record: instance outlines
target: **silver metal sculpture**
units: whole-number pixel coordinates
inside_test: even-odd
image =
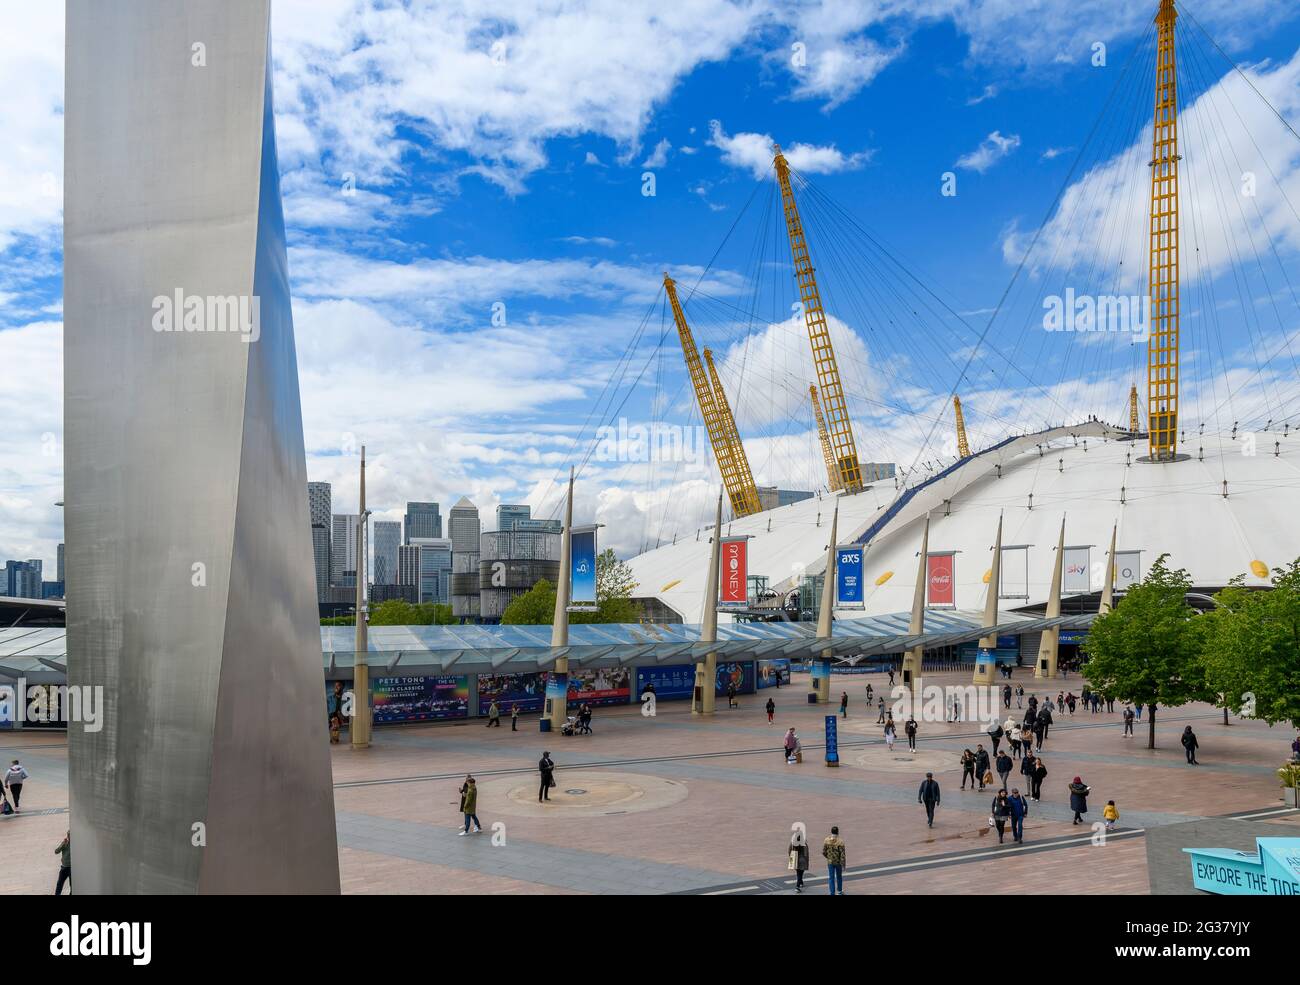
[[[69,0],[67,7],[65,130],[65,448],[69,683],[104,686],[105,726],[97,733],[69,728],[72,845],[79,893],[337,893],[339,877],[307,500],[305,459],[272,110],[268,0],[136,0],[126,3]]]

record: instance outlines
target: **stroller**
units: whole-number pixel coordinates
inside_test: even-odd
[[[576,734],[579,726],[579,722],[577,716],[569,715],[566,721],[561,727],[561,736],[572,736]]]

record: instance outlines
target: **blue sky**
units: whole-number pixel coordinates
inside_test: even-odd
[[[474,499],[487,518],[498,502],[528,501],[544,514],[555,509],[554,481],[592,451],[595,425],[660,421],[688,430],[698,425],[674,334],[657,350],[663,319],[660,272],[671,270],[686,294],[737,223],[703,287],[715,301],[687,302],[700,344],[713,346],[759,481],[806,489],[825,479],[805,397],[809,363],[803,326],[789,318],[788,251],[749,277],[748,251],[775,230],[753,205],[771,194],[769,138],[781,142],[796,169],[886,243],[961,315],[890,327],[874,297],[893,291],[902,308],[923,296],[896,271],[875,281],[839,228],[810,229],[812,252],[841,308],[829,306],[862,458],[917,464],[952,450],[948,393],[960,390],[976,445],[1067,416],[1120,417],[1138,351],[1126,342],[1049,336],[1037,324],[1044,294],[1128,287],[1143,262],[1142,125],[1149,113],[1151,77],[1138,77],[1091,145],[1085,139],[1155,12],[1155,3],[932,0],[866,3],[490,3],[275,2],[273,17],[277,127],[288,230],[310,476],[335,483],[336,512],[355,507],[355,445],[368,445],[370,502],[381,518],[399,519],[406,499]],[[0,130],[9,135],[0,151],[0,410],[10,442],[0,452],[0,557],[52,557],[61,532],[60,240],[62,5],[4,2],[9,31],[0,42]],[[1213,106],[1188,119],[1189,167],[1198,166],[1202,227],[1195,234],[1214,331],[1186,322],[1189,385],[1197,387],[1200,418],[1216,428],[1293,407],[1294,259],[1300,247],[1300,145],[1200,38],[1186,68],[1188,93],[1217,87],[1254,139],[1216,146]],[[717,489],[716,475],[694,462],[603,461],[592,456],[582,471],[577,508],[623,553],[699,526]],[[1198,0],[1189,9],[1291,124],[1300,130],[1300,18],[1264,0]],[[1248,168],[1259,172],[1260,192],[1226,238],[1209,230],[1241,204],[1223,191]],[[1062,189],[1079,210],[1055,215],[1019,280],[1011,279],[1033,233]],[[1232,288],[1234,269],[1255,269],[1254,253],[1277,263],[1278,275]],[[727,320],[754,290],[772,300],[753,322]],[[1010,282],[1007,305],[978,353],[970,348]],[[626,354],[632,367],[609,404],[599,398]],[[1248,344],[1256,339],[1280,359],[1262,368]],[[956,175],[956,196],[940,195],[944,172]],[[642,195],[645,173],[654,173],[655,195]],[[1105,65],[1092,64],[1096,43],[1106,45]]]

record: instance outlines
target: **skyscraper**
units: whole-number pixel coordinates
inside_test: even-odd
[[[453,614],[460,619],[476,619],[479,614],[479,543],[481,526],[478,509],[467,497],[462,497],[450,511],[448,524],[453,553],[450,593],[450,598]]]
[[[524,504],[520,505],[502,504],[496,508],[497,531],[508,531],[516,529],[514,525],[516,520],[529,520],[531,516],[531,506]]]
[[[450,604],[450,578],[452,567],[452,543],[450,539],[436,538],[419,538],[414,546],[418,548],[418,567],[419,601]]]
[[[331,568],[330,584],[335,587],[355,587],[357,568],[356,539],[359,517],[355,514],[333,514],[332,519]]]
[[[417,539],[442,538],[442,522],[438,502],[408,502],[405,517],[405,528],[404,543],[411,544]]]
[[[64,584],[65,580],[65,544],[60,542],[57,546],[56,575],[56,579],[60,584]]]
[[[399,549],[402,537],[402,524],[397,521],[375,521],[374,530],[373,582],[377,585],[399,585],[398,578]]]
[[[311,528],[316,587],[318,601],[326,601],[331,580],[331,551],[330,534],[332,490],[329,482],[308,482],[309,513]]]
[[[419,559],[420,549],[418,545],[403,545],[398,546],[398,584],[402,586],[414,586],[417,590],[416,601],[418,601],[419,571]]]
[[[17,598],[43,598],[42,575],[43,562],[37,559],[30,559],[26,561],[11,560],[6,562],[3,582],[0,582],[0,589],[4,595]]]

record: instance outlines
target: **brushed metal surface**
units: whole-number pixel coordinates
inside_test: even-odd
[[[268,0],[134,0],[130,4],[68,0],[66,24],[65,173],[65,507],[67,530],[69,683],[104,686],[106,723],[100,732],[69,731],[70,807],[78,893],[339,892],[337,854],[306,492],[306,472],[271,99]],[[155,299],[180,291],[186,296],[259,298],[256,342],[234,332],[155,332]]]

